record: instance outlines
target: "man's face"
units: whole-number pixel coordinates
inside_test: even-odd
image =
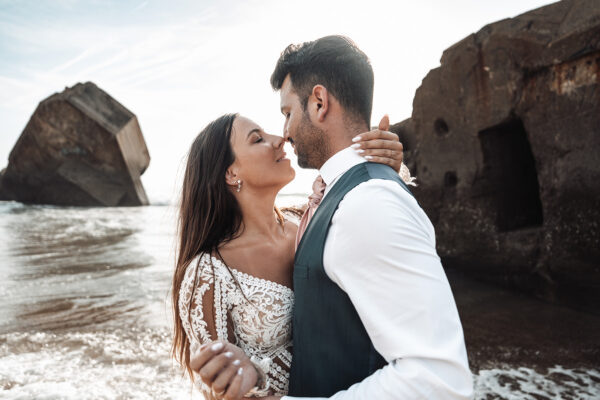
[[[284,139],[290,142],[298,159],[298,165],[303,168],[309,168],[316,169],[320,168],[328,156],[329,144],[324,131],[313,124],[310,117],[310,100],[306,110],[303,109],[300,99],[293,87],[289,74],[283,82],[280,92],[280,101],[281,111],[285,118],[284,129]]]

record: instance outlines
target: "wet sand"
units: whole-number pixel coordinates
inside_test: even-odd
[[[470,366],[476,377],[478,398],[485,399],[508,398],[555,399],[600,399],[600,316],[545,302],[522,293],[507,290],[469,278],[455,270],[447,270],[447,275],[451,284],[463,326]]]

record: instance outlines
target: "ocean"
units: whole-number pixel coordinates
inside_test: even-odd
[[[200,399],[170,356],[171,341],[169,291],[174,260],[176,207],[167,204],[121,208],[86,208],[28,205],[15,202],[0,202],[0,388],[0,399]],[[512,365],[499,365],[474,372],[475,385],[479,399],[523,399],[600,398],[600,373],[598,369],[578,369],[556,366],[554,370],[540,373],[530,368]],[[279,205],[299,204],[305,197],[293,195],[278,198]]]

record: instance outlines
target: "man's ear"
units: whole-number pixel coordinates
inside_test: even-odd
[[[308,105],[314,113],[318,122],[324,122],[328,112],[329,108],[329,95],[327,89],[322,85],[315,85],[309,98],[309,103]]]

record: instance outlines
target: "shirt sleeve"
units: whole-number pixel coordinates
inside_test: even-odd
[[[373,398],[381,400],[394,399],[471,399],[473,390],[472,377],[469,370],[462,328],[452,293],[435,248],[435,233],[431,223],[414,198],[395,182],[383,180],[371,180],[358,186],[346,195],[335,214],[325,243],[324,264],[326,273],[350,298],[375,348],[388,361],[387,365],[362,381],[333,395],[331,399],[344,400]],[[294,399],[288,396],[283,399]]]

